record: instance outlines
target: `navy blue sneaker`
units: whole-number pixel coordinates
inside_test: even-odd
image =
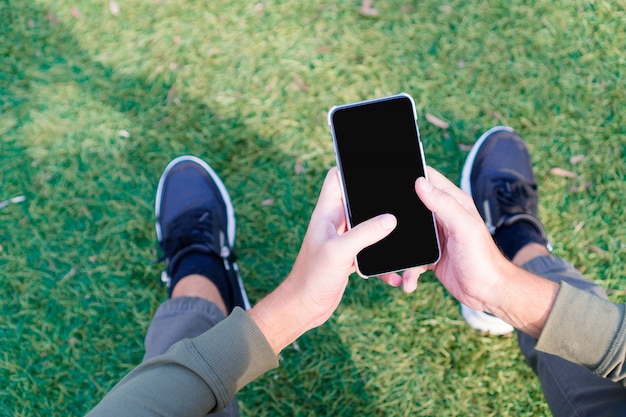
[[[497,229],[503,226],[508,226],[519,221],[526,221],[535,227],[547,244],[548,240],[543,226],[537,216],[537,183],[533,172],[531,160],[525,144],[522,139],[512,128],[504,126],[497,126],[487,131],[479,138],[470,151],[463,168],[461,180],[461,188],[471,195],[491,234],[494,235]]]
[[[186,155],[175,158],[167,165],[159,181],[156,196],[155,208],[156,220],[156,235],[168,268],[162,274],[161,280],[168,286],[169,295],[176,284],[172,279],[182,259],[191,254],[200,254],[219,261],[214,263],[222,270],[216,275],[226,282],[215,282],[230,313],[236,305],[245,309],[251,308],[236,261],[234,249],[236,223],[234,209],[228,191],[220,178],[208,164],[195,156]]]
[[[475,143],[466,159],[461,176],[461,188],[471,195],[480,214],[497,244],[502,248],[497,235],[498,231],[520,222],[526,222],[536,230],[530,230],[535,240],[549,247],[549,243],[544,228],[537,215],[538,200],[536,179],[534,175],[530,156],[524,141],[512,128],[504,126],[496,126],[483,134]],[[513,331],[513,327],[501,320],[487,313],[473,310],[461,304],[462,315],[471,327],[492,334],[506,334]]]

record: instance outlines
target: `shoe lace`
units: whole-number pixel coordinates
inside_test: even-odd
[[[500,210],[504,213],[512,215],[522,213],[535,213],[537,208],[536,203],[537,187],[536,183],[530,181],[520,180],[513,181],[507,180],[501,180],[495,185],[494,189],[496,198],[500,206]]]
[[[163,255],[154,262],[159,263],[167,260],[170,262],[182,251],[193,246],[198,250],[201,246],[203,251],[215,254],[225,260],[225,267],[230,274],[237,259],[235,252],[231,250],[224,231],[219,228],[213,213],[209,208],[199,208],[185,212],[171,222],[168,228],[167,238],[160,242]],[[169,288],[171,284],[171,278],[167,269],[161,273],[161,281]]]
[[[169,227],[167,238],[161,242],[161,247],[163,251],[162,257],[158,260],[159,262],[172,257],[183,249],[192,245],[202,245],[217,255],[232,262],[235,262],[235,254],[230,249],[226,241],[224,233],[216,226],[214,216],[210,209],[200,208],[185,213],[172,221]]]

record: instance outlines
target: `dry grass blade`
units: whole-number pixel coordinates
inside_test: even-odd
[[[425,117],[428,122],[439,128],[444,130],[449,128],[449,123],[444,121],[441,119],[429,113],[426,113]]]
[[[576,173],[573,172],[565,169],[556,167],[549,170],[549,173],[556,176],[560,176],[570,178],[575,178],[577,177]]]
[[[367,17],[377,17],[379,16],[379,12],[374,6],[374,2],[371,0],[363,0],[363,1],[359,9],[360,14]]]

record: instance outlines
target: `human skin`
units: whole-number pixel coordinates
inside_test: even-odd
[[[443,253],[437,264],[407,271],[402,274],[390,274],[379,277],[391,285],[402,286],[405,291],[411,292],[416,289],[419,276],[427,270],[432,270],[443,285],[457,300],[473,309],[490,313],[537,339],[542,331],[559,289],[559,285],[522,269],[516,265],[538,256],[548,254],[547,250],[539,245],[524,247],[511,262],[504,257],[495,244],[476,208],[472,198],[433,168],[427,167],[428,181],[423,177],[417,179],[415,186],[416,192],[424,204],[435,214]]]

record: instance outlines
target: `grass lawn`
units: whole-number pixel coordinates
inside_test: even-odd
[[[604,286],[613,301],[626,302],[626,241],[624,180],[626,176],[626,13],[624,3],[604,1],[396,0],[374,2],[375,17],[359,11],[361,0],[338,1],[46,0],[0,0],[0,202],[0,249],[0,388],[0,416],[83,415],[127,372],[142,360],[144,333],[156,308],[167,296],[159,281],[153,210],[156,181],[169,160],[186,152],[206,159],[224,179],[234,201],[238,220],[238,254],[251,301],[259,300],[286,276],[297,252],[326,171],[335,161],[325,114],[331,106],[405,91],[415,98],[427,161],[456,182],[469,147],[483,131],[496,124],[511,125],[528,141],[540,183],[540,211],[558,255],[567,258],[588,277]],[[472,331],[461,319],[458,304],[430,274],[415,293],[409,296],[380,282],[354,277],[337,312],[327,324],[304,335],[295,346],[284,351],[281,366],[244,388],[238,398],[244,416],[549,416],[538,381],[519,354],[515,338],[487,337]],[[425,120],[428,113],[450,124],[445,130]]]

